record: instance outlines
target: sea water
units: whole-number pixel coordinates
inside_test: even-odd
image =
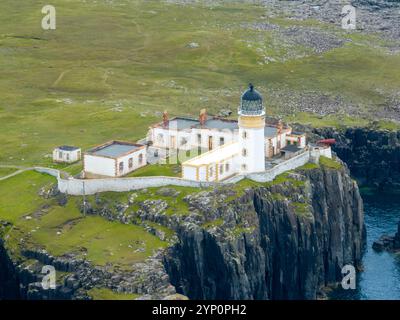
[[[330,296],[331,299],[373,300],[400,300],[400,254],[396,254],[387,252],[377,252],[372,249],[372,243],[385,233],[392,235],[397,231],[397,225],[400,219],[400,194],[388,194],[374,193],[372,194],[363,194],[365,218],[365,222],[367,231],[367,244],[365,252],[362,259],[363,271],[357,273],[357,282],[356,289],[352,290],[350,289],[346,290],[340,289],[334,291]]]

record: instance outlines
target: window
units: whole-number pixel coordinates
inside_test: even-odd
[[[220,146],[224,145],[225,142],[224,137],[220,137],[219,142]]]
[[[247,149],[243,148],[242,151],[242,156],[245,157],[247,156]]]
[[[201,143],[202,138],[201,140],[201,134],[197,134],[197,141],[200,146]]]
[[[133,158],[129,158],[128,162],[128,166],[130,170],[133,166]]]
[[[124,164],[125,163],[121,162],[119,164],[119,171],[122,172],[123,172],[124,168]]]
[[[248,136],[247,132],[245,131],[243,131],[242,136],[243,139],[246,139]]]
[[[246,171],[247,169],[247,168],[246,164],[243,164],[241,165],[242,171]]]
[[[138,160],[139,164],[142,164],[143,162],[143,154],[141,154],[143,153],[139,154]]]
[[[59,159],[62,159],[63,155],[62,151],[61,151],[58,153]]]
[[[225,166],[225,171],[228,172],[229,170],[229,163],[226,163]]]
[[[210,167],[209,170],[209,177],[212,177],[213,175],[213,167]]]
[[[219,167],[220,174],[222,175],[224,172],[224,166],[222,163]]]
[[[158,134],[157,138],[158,142],[163,143],[164,142],[164,138],[163,134]]]
[[[70,156],[68,152],[66,155],[67,162],[68,161],[70,160]]]

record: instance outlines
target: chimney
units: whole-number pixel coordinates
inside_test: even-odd
[[[283,124],[281,119],[279,119],[278,124],[278,132],[279,134],[282,133],[283,128]]]
[[[205,125],[205,123],[207,119],[207,113],[206,109],[201,109],[199,117],[199,121],[201,126]]]
[[[168,113],[169,112],[165,111],[163,113],[163,126],[166,127],[167,127],[169,123],[169,118]]]

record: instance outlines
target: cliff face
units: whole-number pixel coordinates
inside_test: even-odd
[[[108,266],[96,267],[87,261],[76,259],[72,253],[59,257],[52,256],[44,250],[22,250],[21,254],[30,264],[13,261],[5,246],[0,241],[0,298],[45,299],[88,299],[87,291],[95,287],[108,288],[118,292],[134,293],[145,299],[170,297],[177,292],[185,295],[192,299],[314,299],[318,297],[323,287],[341,280],[341,268],[346,264],[358,265],[365,240],[363,217],[363,208],[357,185],[349,176],[347,167],[341,163],[327,159],[319,165],[308,164],[292,172],[284,173],[271,182],[262,184],[244,180],[236,184],[215,188],[183,190],[172,187],[138,191],[113,200],[104,195],[97,195],[93,201],[87,204],[86,213],[122,223],[143,225],[152,233],[161,238],[169,238],[169,248],[127,270],[108,270]],[[41,266],[50,264],[67,274],[52,293],[41,289]],[[179,199],[179,207],[171,211],[172,205],[177,204]],[[10,228],[9,224],[5,223],[2,228]]]
[[[326,128],[322,129],[314,129],[313,132],[323,137],[335,138],[337,142],[332,148],[337,154],[348,166],[351,171],[352,175],[358,179],[360,183],[368,185],[374,185],[381,188],[390,189],[400,189],[400,131],[375,130],[366,128],[348,128],[344,130],[339,130],[332,128]]]
[[[180,292],[194,299],[315,299],[323,286],[342,280],[341,269],[346,264],[359,265],[365,240],[362,201],[356,184],[349,176],[346,169],[317,168],[302,170],[298,173],[289,175],[286,180],[280,184],[272,184],[264,186],[253,186],[245,189],[243,194],[227,206],[219,205],[214,211],[225,219],[225,223],[219,226],[200,227],[194,224],[188,223],[181,226],[178,231],[179,242],[171,249],[165,259],[165,264],[172,282]],[[219,198],[223,197],[223,192],[217,195],[206,195]],[[211,203],[216,199],[210,198]]]

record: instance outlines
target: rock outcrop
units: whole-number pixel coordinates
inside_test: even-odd
[[[292,172],[283,173],[272,182],[261,184],[245,180],[236,184],[190,193],[181,199],[190,212],[169,212],[168,196],[175,199],[176,191],[163,188],[152,195],[163,197],[163,202],[147,199],[136,204],[133,195],[127,197],[127,203],[114,202],[97,197],[86,209],[86,214],[97,214],[111,220],[148,226],[150,232],[161,238],[166,236],[154,224],[170,228],[174,234],[169,236],[169,248],[159,252],[142,263],[135,264],[131,270],[110,270],[70,256],[55,257],[43,250],[20,251],[30,265],[13,262],[4,246],[0,242],[0,278],[0,298],[45,299],[88,299],[87,291],[94,287],[107,288],[116,292],[135,293],[142,299],[160,299],[173,296],[177,293],[193,299],[314,299],[322,295],[324,287],[338,282],[342,279],[341,269],[345,264],[359,265],[365,240],[365,232],[363,218],[363,206],[356,182],[350,178],[347,167],[339,161],[319,165],[309,164]],[[55,291],[42,290],[40,268],[46,264],[54,265],[58,271],[66,272],[66,276]]]
[[[214,208],[224,218],[224,223],[206,228],[190,223],[180,226],[178,233],[179,242],[171,248],[165,258],[165,264],[173,284],[177,290],[193,299],[316,299],[323,287],[341,280],[341,268],[347,264],[359,265],[365,240],[365,230],[363,220],[363,206],[357,185],[349,176],[347,170],[343,168],[339,170],[324,168],[317,168],[303,171],[282,184],[246,188],[244,194],[228,205]]]
[[[382,250],[391,251],[396,251],[400,250],[400,220],[398,224],[398,229],[397,231],[393,236],[384,234],[377,240],[373,242],[372,248],[377,251],[384,251]]]
[[[362,184],[373,186],[383,189],[400,189],[400,131],[377,130],[366,128],[349,128],[342,130],[331,128],[315,129],[313,132],[322,137],[335,138],[337,142],[332,148],[337,154],[348,166],[353,176],[357,178],[358,182]]]

